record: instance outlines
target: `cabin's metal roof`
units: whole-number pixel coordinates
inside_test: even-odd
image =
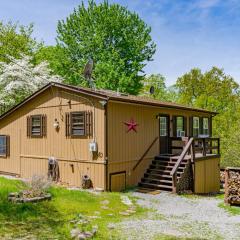
[[[0,116],[0,119],[2,119],[24,105],[24,104],[33,99],[38,95],[47,89],[53,86],[61,88],[67,90],[83,94],[101,99],[108,101],[116,101],[128,103],[132,103],[150,106],[153,106],[165,108],[172,108],[182,110],[194,111],[199,112],[215,115],[218,113],[210,111],[204,109],[191,107],[180,104],[169,102],[165,102],[150,98],[146,97],[130,95],[129,94],[121,93],[109,90],[98,89],[94,89],[86,88],[75,86],[64,84],[63,83],[51,82],[39,90],[34,93],[30,96]]]

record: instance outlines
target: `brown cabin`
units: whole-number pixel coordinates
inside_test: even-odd
[[[212,130],[212,118],[216,113],[172,103],[166,103],[148,98],[132,96],[105,90],[96,90],[83,88],[57,83],[50,83],[29,97],[19,104],[0,116],[0,173],[9,174],[27,178],[37,175],[48,175],[48,159],[52,156],[56,158],[59,166],[60,181],[71,186],[81,186],[83,176],[89,176],[94,187],[112,191],[119,191],[124,189],[128,186],[137,186],[148,189],[157,189],[176,192],[187,190],[192,190],[198,193],[219,192],[219,138],[211,138]]]

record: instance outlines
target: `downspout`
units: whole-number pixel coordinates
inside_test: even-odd
[[[104,116],[105,120],[104,118],[105,128],[104,139],[105,145],[104,143],[105,147],[105,158],[104,162],[105,170],[105,190],[108,191],[108,100],[104,106]]]

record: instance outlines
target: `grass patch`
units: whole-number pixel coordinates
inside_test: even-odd
[[[224,202],[222,202],[218,204],[218,207],[225,209],[226,211],[233,215],[240,215],[240,207],[236,206],[231,206],[227,205],[226,206]]]
[[[240,206],[234,206],[226,205],[224,202],[224,195],[223,193],[219,195],[216,198],[220,200],[222,200],[222,202],[218,204],[218,207],[222,208],[228,212],[233,215],[240,215]]]
[[[107,225],[110,223],[116,223],[129,216],[124,217],[118,213],[128,209],[128,207],[121,202],[120,195],[126,195],[134,201],[136,201],[130,195],[129,193],[102,193],[97,195],[84,191],[78,191],[70,190],[60,187],[51,187],[50,192],[53,196],[53,200],[46,202],[18,204],[14,204],[7,201],[7,196],[9,192],[15,192],[25,188],[25,185],[19,181],[6,179],[0,177],[0,239],[4,238],[15,239],[23,238],[27,236],[38,239],[71,239],[70,235],[70,231],[73,227],[70,222],[80,214],[90,218],[92,216],[99,217],[95,219],[91,218],[90,222],[92,226],[97,225],[99,229],[95,239],[118,239],[115,232],[108,229]],[[139,216],[147,211],[139,207],[136,207],[136,214],[133,216]],[[109,200],[108,209],[103,209],[101,202],[105,200]]]

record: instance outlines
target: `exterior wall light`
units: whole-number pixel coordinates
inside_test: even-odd
[[[59,128],[59,122],[57,120],[56,118],[53,124],[53,126],[57,131]]]

